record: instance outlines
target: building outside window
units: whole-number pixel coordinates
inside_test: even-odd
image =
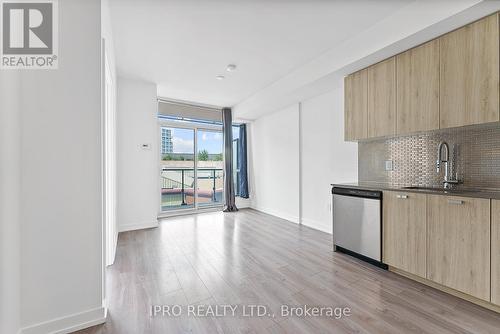
[[[172,134],[171,129],[163,128],[162,127],[161,138],[161,153],[163,154],[172,153],[173,151]]]

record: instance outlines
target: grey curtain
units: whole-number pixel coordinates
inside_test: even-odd
[[[225,203],[224,212],[233,212],[238,210],[235,204],[235,194],[233,172],[233,166],[232,127],[232,112],[230,108],[223,108],[222,111],[223,131],[224,147],[224,187]]]

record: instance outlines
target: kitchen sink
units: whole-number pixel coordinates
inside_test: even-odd
[[[447,189],[442,188],[432,187],[414,186],[406,186],[408,187],[404,187],[401,189],[416,190],[434,191],[443,191]]]
[[[478,192],[481,190],[471,189],[448,189],[435,187],[415,186],[409,186],[407,187],[403,187],[402,189],[422,191],[436,192],[447,193],[467,193]]]

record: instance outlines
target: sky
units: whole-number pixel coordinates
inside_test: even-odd
[[[223,137],[221,132],[198,130],[198,151],[207,150],[209,154],[217,154],[222,153],[223,147]],[[194,130],[190,129],[170,128],[172,131],[173,153],[193,153],[194,147]]]

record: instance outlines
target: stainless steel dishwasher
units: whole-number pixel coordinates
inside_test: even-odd
[[[382,227],[381,223],[382,207],[382,191],[376,191],[334,186],[332,189],[333,203],[333,238],[335,251],[339,251],[359,258],[366,261],[384,268],[388,267],[382,263]]]

